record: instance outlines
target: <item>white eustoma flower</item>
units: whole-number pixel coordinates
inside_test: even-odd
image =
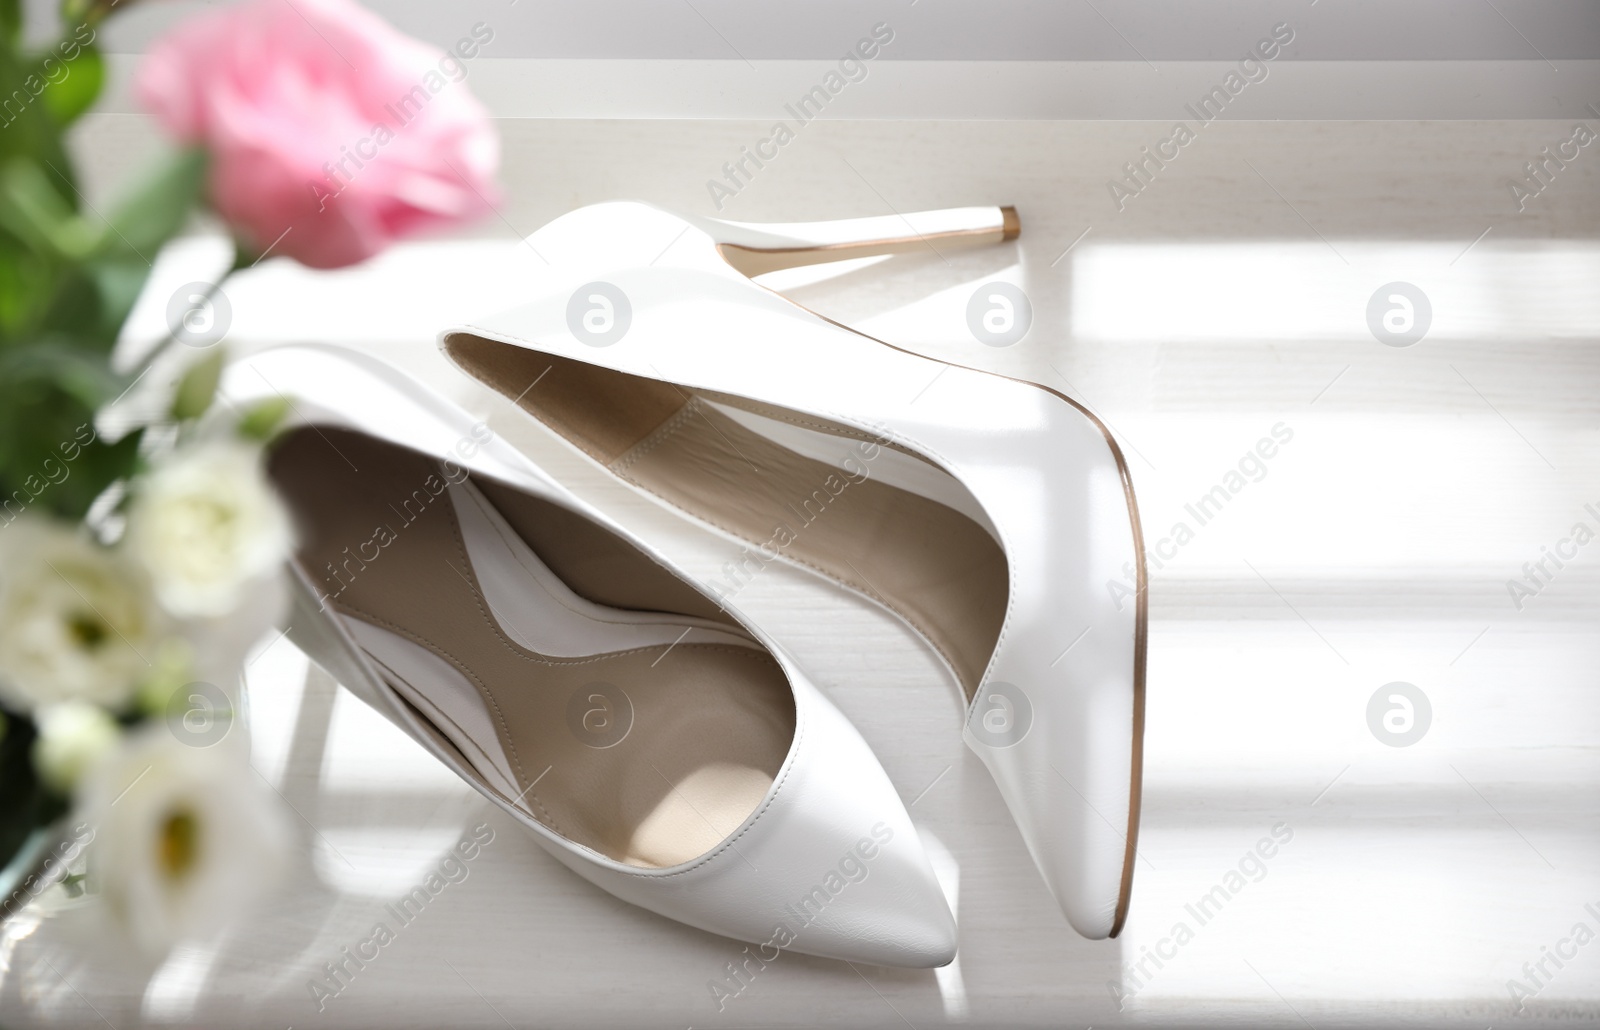
[[[32,758],[41,778],[58,791],[69,792],[84,773],[114,748],[120,736],[120,729],[114,720],[99,706],[79,701],[49,705],[36,713],[38,737],[34,744]]]
[[[0,529],[0,701],[24,713],[43,705],[80,699],[113,708],[126,704],[168,627],[140,571],[67,525],[27,514]]]
[[[137,484],[125,542],[130,554],[149,572],[158,598],[168,611],[181,618],[218,617],[235,611],[263,577],[275,575],[292,543],[288,514],[262,472],[260,448],[239,441],[213,440],[183,447],[165,458]]]
[[[110,923],[107,943],[117,948],[130,943],[147,960],[159,961],[176,943],[208,939],[257,902],[281,875],[288,855],[289,829],[279,803],[257,778],[239,749],[223,745],[196,748],[181,741],[159,722],[126,736],[125,744],[90,772],[81,791],[81,816],[94,832],[88,870],[91,887],[102,898]]]

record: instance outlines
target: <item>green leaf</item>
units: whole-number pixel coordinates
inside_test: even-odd
[[[46,326],[107,352],[114,344],[127,317],[147,281],[152,262],[162,246],[182,228],[201,191],[205,166],[204,151],[186,150],[170,155],[115,207],[109,223],[100,223],[98,240],[87,259],[71,270],[59,286],[41,320]]]
[[[36,250],[48,250],[72,262],[84,260],[101,242],[103,233],[90,225],[57,192],[50,177],[39,164],[25,159],[13,159],[0,169],[0,225]]]
[[[38,320],[38,327],[69,337],[97,350],[103,357],[114,345],[122,323],[141,289],[150,270],[136,258],[117,260],[97,258],[89,264],[68,269],[56,288],[48,306]]]
[[[238,431],[244,438],[265,444],[273,439],[290,409],[288,398],[275,396],[257,402],[246,409],[238,424]]]
[[[0,44],[9,47],[14,46],[19,37],[22,23],[22,13],[20,0],[0,0]]]
[[[191,366],[180,380],[172,406],[171,414],[177,421],[186,421],[199,418],[208,410],[214,398],[221,375],[225,355],[223,349],[219,347],[213,352]]]
[[[69,340],[52,338],[23,347],[0,352],[0,400],[21,402],[21,392],[33,389],[40,383],[55,384],[80,404],[92,411],[122,392],[129,383],[108,369],[103,356],[75,345]],[[6,405],[0,402],[0,414],[4,414]],[[7,441],[0,437],[0,451]]]
[[[34,161],[45,171],[53,188],[75,211],[79,206],[72,165],[64,149],[62,129],[39,99],[49,84],[34,72],[31,62],[25,62],[8,46],[0,46],[0,163],[19,156]]]
[[[105,76],[104,62],[98,50],[92,46],[76,45],[76,54],[70,58],[62,57],[58,50],[40,57],[35,73],[50,83],[39,96],[58,125],[67,127],[92,106],[102,90]],[[60,79],[53,78],[54,72],[46,62],[57,63],[66,72]]]
[[[0,347],[21,337],[25,328],[34,325],[53,294],[60,271],[57,263],[5,230],[0,229]]]
[[[94,428],[95,411],[128,386],[126,382],[107,371],[103,357],[59,341],[0,352],[0,524],[27,510],[78,520],[108,485],[131,474],[139,459],[139,431],[111,443],[100,438]]]
[[[113,483],[131,477],[140,466],[139,448],[144,430],[136,430],[114,442],[109,442],[97,436],[83,448],[81,454],[72,464],[74,476],[47,494],[47,508],[58,517],[75,521],[82,519],[97,498]]]
[[[202,148],[188,148],[170,155],[114,208],[103,242],[108,254],[131,250],[148,259],[182,229],[202,192],[208,156]]]

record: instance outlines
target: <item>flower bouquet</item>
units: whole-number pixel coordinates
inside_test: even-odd
[[[67,142],[75,124],[95,103],[106,74],[96,39],[117,0],[66,0],[56,43],[36,51],[24,46],[20,0],[0,0],[0,867],[0,919],[61,880],[96,895],[116,939],[157,960],[177,941],[213,934],[270,883],[286,852],[289,825],[269,784],[253,771],[233,714],[246,655],[285,617],[284,563],[293,529],[263,470],[263,450],[293,404],[286,396],[241,412],[213,404],[225,362],[220,332],[203,332],[227,275],[284,256],[321,269],[361,262],[401,237],[488,211],[499,150],[486,114],[467,91],[438,73],[453,56],[407,38],[349,0],[250,0],[182,23],[147,54],[133,86],[175,145],[108,207],[84,197]],[[167,305],[170,332],[157,341],[128,340],[124,327],[160,250],[197,215],[218,220],[235,242],[235,259],[210,288]],[[160,393],[154,418],[108,418],[106,413],[134,389]],[[412,98],[406,122],[390,119],[396,99]]]

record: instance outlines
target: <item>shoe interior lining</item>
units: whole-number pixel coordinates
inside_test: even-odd
[[[970,701],[997,643],[1010,584],[1004,552],[984,525],[955,508],[874,478],[871,454],[885,443],[858,429],[723,394],[695,395],[671,384],[458,333],[445,343],[453,358],[472,375],[518,401],[522,407],[624,479],[748,543],[748,550],[721,575],[721,589],[737,591],[779,553],[883,604],[910,624],[949,665]],[[837,437],[839,461],[831,463],[801,454],[730,417],[718,407],[732,407]],[[965,490],[941,470],[953,489]]]
[[[402,684],[387,684],[434,738],[462,759],[464,771],[505,794],[505,776],[476,766],[464,753],[495,748],[502,753],[523,810],[566,839],[628,864],[655,869],[690,861],[723,842],[763,801],[793,742],[793,696],[781,668],[764,648],[685,641],[566,656],[545,656],[516,643],[491,611],[471,561],[445,472],[432,458],[350,431],[324,428],[294,431],[274,449],[269,469],[296,515],[300,537],[297,560],[339,617],[361,621],[363,634],[384,630],[425,649],[444,663],[412,663]],[[610,532],[539,498],[475,477],[470,481],[542,563],[586,599],[609,606],[606,622],[687,614],[686,630],[706,613],[653,606],[688,592],[701,610],[709,603],[656,564]],[[495,726],[496,740],[454,747],[447,738],[467,723]],[[442,718],[464,696],[489,716],[471,720]],[[576,569],[581,583],[564,577]]]

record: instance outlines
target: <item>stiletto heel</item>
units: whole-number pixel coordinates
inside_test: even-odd
[[[1021,225],[1014,207],[965,208],[809,223],[739,223],[706,218],[685,219],[702,228],[716,242],[725,260],[738,271],[751,276],[779,269],[845,259],[929,250],[987,246],[1017,238]]]
[[[441,333],[444,353],[624,481],[770,558],[780,557],[838,583],[892,612],[925,639],[949,669],[969,702],[963,737],[988,766],[1044,879],[1072,925],[1091,939],[1116,935],[1127,916],[1138,827],[1146,629],[1143,549],[1128,468],[1105,426],[1083,407],[1046,387],[921,356],[836,324],[751,281],[754,271],[946,242],[998,243],[1017,234],[1016,214],[1005,208],[973,208],[878,219],[767,227],[682,218],[642,204],[614,203],[580,209],[550,223],[529,240],[555,269],[525,305]]]

